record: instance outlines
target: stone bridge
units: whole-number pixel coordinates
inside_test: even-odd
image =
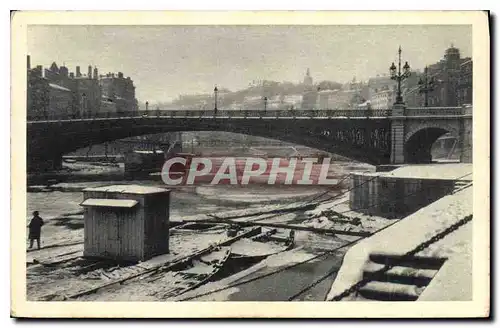
[[[49,170],[60,167],[63,155],[80,148],[133,136],[167,132],[192,131],[224,131],[264,137],[290,142],[334,153],[373,165],[430,162],[430,147],[439,136],[449,132],[458,139],[463,151],[461,159],[466,162],[471,162],[472,144],[471,136],[472,122],[472,108],[459,107],[447,108],[407,108],[395,105],[393,109],[379,110],[253,110],[246,111],[228,110],[209,111],[189,110],[185,111],[167,110],[152,111],[142,115],[131,115],[127,113],[102,113],[88,117],[28,117],[27,128],[27,171]]]

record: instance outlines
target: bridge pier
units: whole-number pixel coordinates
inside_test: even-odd
[[[473,147],[472,136],[472,110],[473,110],[472,106],[464,106],[463,110],[465,115],[470,116],[460,122],[460,131],[458,140],[458,144],[460,148],[460,162],[467,163],[472,163],[472,151]]]
[[[402,104],[394,104],[392,112],[391,123],[391,164],[402,164],[405,162],[404,149],[405,124],[404,117],[406,105]]]

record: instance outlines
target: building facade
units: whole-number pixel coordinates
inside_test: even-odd
[[[318,105],[318,90],[310,90],[304,92],[302,97],[302,101],[301,108],[305,110],[308,110],[317,109]]]
[[[111,113],[137,111],[137,101],[135,97],[135,88],[130,78],[123,78],[123,74],[119,73],[117,77],[100,78],[97,67],[88,66],[87,74],[82,74],[80,66],[76,66],[76,71],[71,73],[65,65],[59,67],[54,61],[48,69],[44,69],[40,65],[32,69],[29,55],[27,61],[27,72],[28,76],[27,97],[28,115],[35,117],[52,117],[64,115],[76,118],[93,116],[98,113]]]
[[[452,46],[446,50],[443,59],[433,65],[429,66],[428,71],[429,76],[434,77],[435,82],[434,90],[428,94],[429,106],[448,107],[461,105],[472,99],[472,78],[469,82],[468,76],[472,77],[472,62],[470,58],[461,58],[459,49]],[[464,100],[464,93],[466,96]]]
[[[117,73],[119,74],[109,73],[101,77],[99,81],[102,93],[102,98],[106,101],[115,103],[116,112],[120,113],[131,112],[137,112],[138,108],[137,100],[135,97],[135,88],[133,81],[130,77],[125,78],[122,72]]]
[[[368,93],[367,97],[371,102],[373,107],[373,99],[375,95],[382,91],[391,89],[393,88],[397,85],[395,81],[390,78],[389,76],[383,76],[377,75],[377,76],[369,79],[367,84],[368,86]]]
[[[394,88],[390,88],[387,86],[382,89],[377,91],[379,92],[372,94],[370,101],[371,107],[373,109],[391,109],[396,99],[396,92]]]
[[[72,113],[73,100],[72,91],[69,89],[53,83],[49,83],[49,95],[48,118],[51,119],[56,118],[59,116],[66,117]]]
[[[460,104],[472,104],[473,99],[472,94],[473,96],[473,77],[472,73],[473,69],[472,60],[468,58],[463,62],[461,63],[460,68],[460,74],[458,84],[458,90],[459,100]]]
[[[50,94],[49,83],[43,76],[42,70],[43,70],[42,66],[38,66],[32,69],[28,69],[27,76],[27,114],[28,118],[48,117],[49,105]]]

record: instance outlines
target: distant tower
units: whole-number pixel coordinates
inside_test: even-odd
[[[80,66],[76,66],[76,77],[81,77],[81,73]]]
[[[460,52],[458,48],[455,48],[453,44],[451,44],[450,48],[446,49],[445,53],[444,58],[445,59],[447,68],[451,68],[458,69],[460,60]]]
[[[307,86],[312,86],[313,82],[313,80],[311,76],[310,75],[310,70],[311,69],[307,68],[306,75],[304,78],[304,82],[303,83]]]
[[[88,67],[88,72],[87,76],[90,80],[92,77],[92,67],[90,64]]]
[[[98,69],[96,66],[93,71],[94,75],[93,76],[94,79],[98,79]]]

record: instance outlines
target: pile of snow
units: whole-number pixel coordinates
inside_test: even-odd
[[[455,194],[446,196],[409,216],[390,227],[354,245],[345,255],[343,264],[332,286],[327,299],[329,300],[362,279],[363,268],[367,264],[370,253],[380,253],[398,255],[402,255],[429,239],[466,216],[472,214],[472,188],[467,188]],[[426,255],[452,258],[461,256],[462,252],[471,250],[472,235],[466,231],[459,229],[417,255]],[[467,275],[471,272],[461,272],[454,270],[453,275]],[[447,295],[442,293],[440,300],[447,300]],[[428,288],[432,288],[429,284]]]
[[[403,166],[392,171],[379,173],[378,175],[382,177],[397,177],[402,178],[425,179],[453,179],[460,178],[463,180],[472,180],[472,175],[464,176],[473,172],[472,164],[464,163],[448,163],[444,164],[431,164],[411,165]]]
[[[306,216],[311,218],[320,216],[323,211],[329,210],[340,204],[345,203],[349,201],[349,195],[347,192],[346,194],[338,197],[330,201],[320,203],[316,208],[306,211],[305,214]]]

